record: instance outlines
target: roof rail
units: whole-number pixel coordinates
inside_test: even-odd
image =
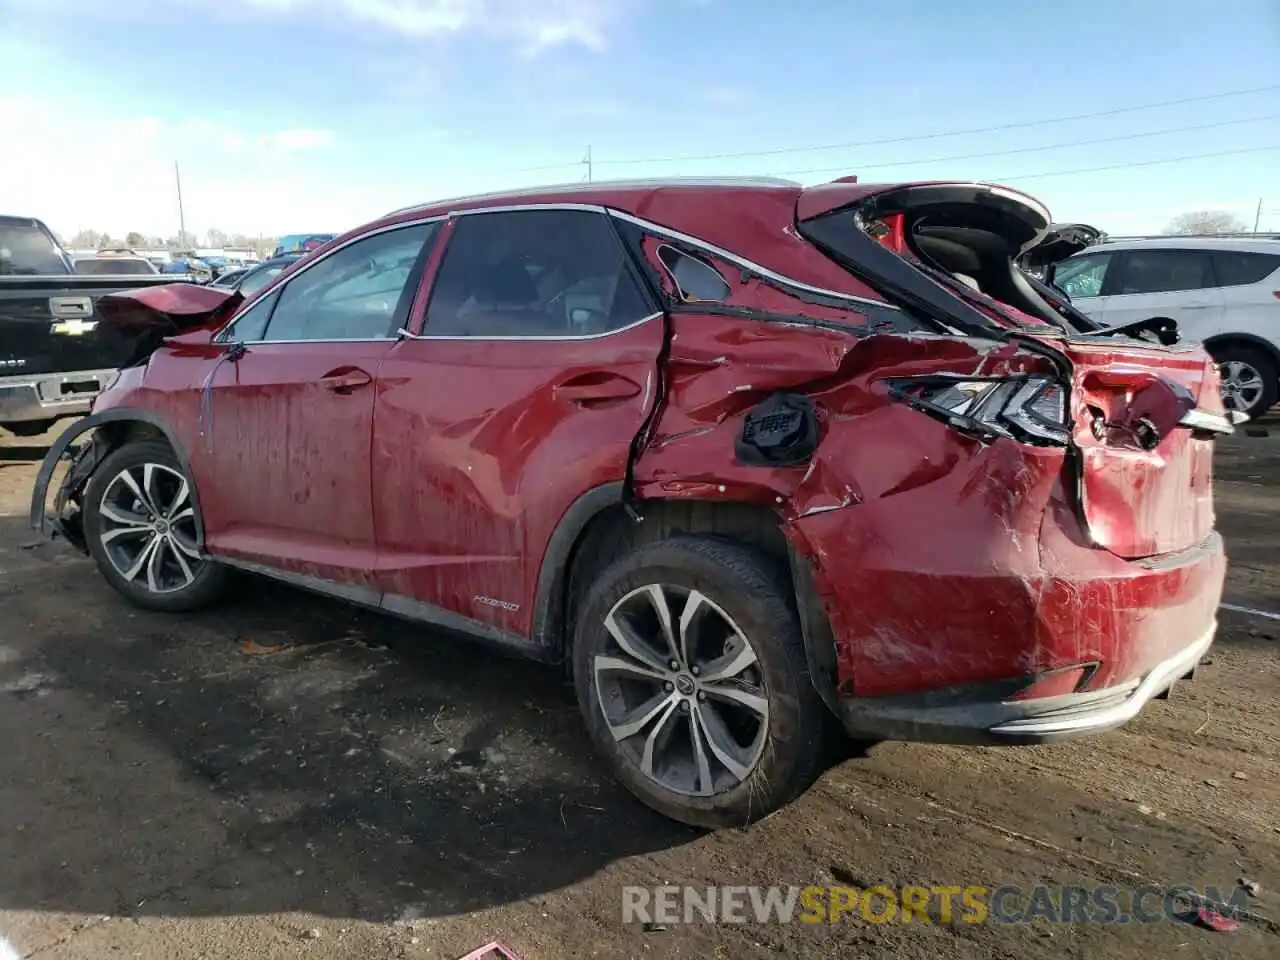
[[[1280,232],[1256,232],[1245,231],[1239,232],[1180,234],[1169,234],[1165,233],[1140,235],[1109,235],[1099,243],[1115,241],[1149,240],[1172,240],[1190,238],[1230,239],[1241,239],[1245,240],[1260,239],[1280,239]]]
[[[799,182],[783,178],[758,176],[684,176],[674,177],[584,181],[501,190],[449,198],[430,200],[394,210],[384,215],[388,217],[411,212],[426,207],[447,204],[463,204],[492,199],[511,198],[559,192],[574,192],[578,193],[629,188],[698,186],[709,187],[801,187]]]

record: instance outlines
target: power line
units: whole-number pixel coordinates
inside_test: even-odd
[[[876,164],[849,163],[839,166],[780,172],[777,176],[800,176],[838,172],[847,172],[854,167],[858,173],[864,170],[879,169],[987,158],[1065,149],[1073,147],[1118,142],[1170,134],[1196,131],[1280,119],[1280,114],[1261,117],[1223,121],[1084,140],[1077,140],[1046,145],[970,154],[940,157],[928,159],[908,160]]]
[[[1021,180],[1045,178],[1078,174],[1091,173],[1180,162],[1194,160],[1272,151],[1280,151],[1280,144],[1266,146],[1254,147],[1223,151],[1124,163],[1094,167],[1013,176],[986,178],[993,182],[1015,182]]]
[[[624,159],[597,159],[594,163],[611,165],[684,162],[749,158],[907,143],[974,134],[990,133],[1113,116],[1159,108],[1280,90],[1280,83],[1261,87],[1236,90],[1117,108],[1087,113],[1029,120],[984,127],[942,131],[894,138],[749,151],[694,155],[674,155],[659,157]],[[549,164],[540,166],[523,168],[521,172],[565,167],[573,164]]]

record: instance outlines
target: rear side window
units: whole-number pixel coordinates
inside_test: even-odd
[[[1274,254],[1251,252],[1215,252],[1212,256],[1215,275],[1219,286],[1234,286],[1251,284],[1259,282],[1280,269],[1280,253]]]
[[[1209,256],[1206,252],[1187,250],[1132,250],[1127,253],[1122,278],[1116,294],[1140,294],[1185,291],[1214,287]]]
[[[434,284],[423,333],[428,336],[494,338],[568,338],[604,334],[639,322],[652,311],[631,269],[628,257],[609,220],[600,212],[572,210],[519,210],[465,215],[456,224]]]
[[[1111,264],[1114,260],[1114,253],[1101,253],[1074,257],[1056,265],[1052,275],[1052,284],[1074,299],[1096,297],[1100,296]]]
[[[711,264],[669,245],[662,245],[656,253],[676,284],[682,299],[691,302],[713,301],[717,302],[727,300],[732,292],[730,285]]]
[[[284,284],[263,338],[267,341],[309,341],[370,340],[390,337],[397,324],[403,324],[416,287],[409,279],[421,275],[415,269],[424,246],[435,231],[436,224],[423,224],[375,234],[355,242],[319,261]]]

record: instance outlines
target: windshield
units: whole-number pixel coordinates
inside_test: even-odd
[[[67,273],[67,265],[51,237],[32,221],[0,219],[0,275],[62,275]]]

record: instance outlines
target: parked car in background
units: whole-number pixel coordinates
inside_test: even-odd
[[[210,285],[214,287],[233,289],[238,282],[251,267],[240,265],[235,266],[230,266],[219,273],[217,277],[212,280]]]
[[[1219,396],[1217,368],[1201,347],[1111,331],[1043,297],[1011,259],[1043,237],[1051,218],[1038,201],[1011,189],[967,182],[884,185],[707,179],[584,184],[449,200],[404,209],[348,233],[253,293],[182,285],[118,294],[108,308],[132,336],[152,336],[153,353],[127,369],[50,451],[33,493],[31,524],[83,548],[121,596],[148,609],[195,610],[222,595],[237,567],[426,623],[445,626],[570,668],[587,734],[616,776],[643,802],[680,821],[711,827],[748,822],[791,800],[821,772],[830,730],[861,738],[1028,744],[1117,727],[1193,672],[1213,640],[1226,563],[1211,500],[1213,438],[1233,431]],[[88,431],[49,512],[46,488],[67,447]]]
[[[1018,264],[1026,273],[1042,281],[1051,266],[1105,239],[1107,235],[1091,225],[1077,223],[1051,224],[1045,237],[1036,246],[1019,257]]]
[[[1221,367],[1222,390],[1227,407],[1258,418],[1276,403],[1280,389],[1280,239],[1187,237],[1110,241],[1093,246],[1050,267],[1047,279],[1071,298],[1073,306],[1108,327],[1160,317],[1175,321],[1181,337],[1202,342]]]
[[[171,257],[170,261],[161,268],[161,272],[171,274],[180,274],[193,279],[199,283],[207,283],[214,278],[213,270],[208,265],[191,253],[176,253]]]
[[[79,275],[114,276],[137,275],[154,275],[160,272],[154,264],[145,257],[109,254],[74,258],[74,272]]]
[[[219,277],[213,282],[213,286],[237,292],[246,298],[255,294],[269,283],[285,269],[302,258],[303,253],[294,253],[271,258],[258,264]]]
[[[286,254],[310,252],[317,249],[326,243],[334,239],[336,235],[331,233],[314,233],[310,234],[298,234],[286,235],[278,239],[277,246],[272,254],[272,259]]]
[[[113,257],[74,262],[43,223],[30,217],[0,216],[0,426],[20,436],[36,436],[48,430],[58,419],[86,414],[96,393],[115,377],[117,368],[133,359],[137,344],[114,328],[100,326],[97,306],[103,294],[179,279],[159,276],[155,271],[122,274]],[[84,263],[110,264],[109,275],[84,275]]]

